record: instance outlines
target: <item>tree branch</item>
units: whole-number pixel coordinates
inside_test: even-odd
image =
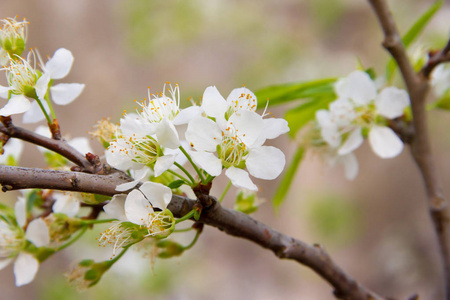
[[[414,129],[414,137],[410,145],[412,154],[418,166],[424,181],[428,198],[428,206],[438,238],[444,265],[444,277],[446,288],[446,293],[447,299],[450,299],[450,229],[449,225],[450,217],[450,212],[448,202],[443,195],[441,185],[439,181],[435,166],[428,134],[425,104],[429,89],[428,76],[435,65],[430,67],[423,72],[415,73],[409,60],[391,13],[385,0],[368,0],[373,8],[383,30],[385,38],[384,37],[383,45],[397,62],[409,94],[410,95]],[[447,45],[441,53],[448,53],[450,45]]]
[[[214,197],[210,197],[211,205],[203,209],[199,221],[223,231],[230,235],[246,239],[274,252],[277,257],[284,259],[291,259],[311,268],[334,287],[336,298],[365,300],[372,299],[385,299],[361,285],[343,271],[329,256],[321,246],[317,245],[312,246],[277,231],[245,214],[229,209],[223,208]],[[0,165],[0,183],[3,187],[3,191],[31,188],[51,189],[82,192],[111,196],[118,193],[115,189],[117,185],[131,180],[122,173],[118,172],[108,175],[101,175],[76,172],[36,169],[5,166]],[[194,205],[198,205],[197,201],[174,195],[168,207],[176,217],[181,217],[191,211]]]
[[[431,73],[437,65],[442,64],[440,63],[450,62],[450,38],[449,40],[444,48],[436,53],[430,53],[430,57],[426,65],[422,68],[421,72],[425,78],[429,78]]]
[[[0,132],[10,137],[20,139],[26,141],[53,151],[65,157],[88,172],[93,173],[94,171],[94,167],[92,163],[84,156],[66,142],[63,140],[59,140],[48,138],[31,131],[15,126],[12,123],[4,122],[2,126],[0,123]]]

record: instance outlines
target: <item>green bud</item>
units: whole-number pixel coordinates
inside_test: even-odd
[[[92,260],[88,259],[80,262],[78,264],[71,272],[65,275],[69,283],[70,284],[79,290],[84,290],[94,285],[99,282],[102,276],[112,265],[114,261],[105,261],[96,263]]]
[[[261,202],[256,196],[256,194],[250,191],[244,190],[240,190],[237,195],[236,201],[234,207],[235,210],[242,212],[246,214],[250,214],[256,212]]]
[[[170,258],[176,256],[180,256],[184,251],[184,247],[181,245],[173,241],[169,240],[161,240],[163,241],[159,241],[156,245],[159,249],[158,257],[161,258]]]

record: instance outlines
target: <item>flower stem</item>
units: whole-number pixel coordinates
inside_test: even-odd
[[[192,242],[188,245],[184,247],[184,250],[187,250],[191,248],[191,247],[195,245],[196,241],[197,241],[199,236],[201,232],[202,231],[197,230],[196,234]]]
[[[183,153],[194,168],[197,173],[203,184],[205,184],[207,183],[204,178],[200,170],[193,161],[192,159],[185,149],[181,146],[179,148]]]
[[[180,223],[180,222],[184,221],[193,217],[196,211],[196,209],[191,210],[189,213],[188,213],[182,217],[176,220],[175,223],[176,224]]]
[[[172,170],[168,169],[167,171],[177,177],[184,181],[188,184],[190,185],[194,183],[189,181],[191,180],[189,180],[183,176]]]
[[[231,180],[230,180],[227,185],[219,199],[218,200],[220,204],[229,190],[232,184]]]
[[[80,233],[71,240],[65,244],[55,249],[55,251],[60,251],[66,248],[75,242],[85,233],[88,228],[88,226],[85,226],[85,227],[81,229]]]
[[[111,266],[121,258],[126,252],[130,247],[131,245],[128,246],[123,248],[123,249],[119,254],[109,261],[110,262],[110,266]]]
[[[195,180],[187,170],[182,166],[180,164],[176,162],[174,162],[174,165],[178,167],[181,170],[187,175],[191,182],[191,186],[194,186],[195,184]]]
[[[178,233],[187,232],[193,229],[192,227],[187,227],[189,228],[180,229],[176,229],[172,232]]]
[[[44,115],[49,125],[50,123],[51,125],[52,121],[50,117],[47,113],[41,101],[36,97],[35,100],[36,100]]]

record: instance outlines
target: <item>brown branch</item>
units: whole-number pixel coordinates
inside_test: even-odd
[[[67,143],[63,140],[59,140],[45,137],[34,132],[15,126],[11,123],[4,123],[4,125],[0,125],[0,132],[10,137],[20,139],[26,141],[53,151],[65,157],[77,165],[83,168],[86,172],[94,173],[94,167],[88,159]]]
[[[440,63],[450,62],[450,38],[449,40],[444,48],[440,51],[436,53],[430,53],[430,57],[426,65],[422,68],[421,73],[425,78],[429,78],[431,73],[437,65],[442,64]]]
[[[242,213],[222,207],[215,198],[209,196],[211,205],[203,209],[200,220],[205,224],[215,227],[233,236],[246,239],[274,252],[277,257],[285,259],[291,259],[311,268],[335,288],[335,296],[341,299],[359,299],[363,300],[374,299],[385,299],[364,287],[344,272],[329,256],[320,245],[310,245],[281,233],[258,221]],[[0,182],[4,191],[31,188],[53,189],[100,194],[110,196],[118,193],[114,188],[119,184],[129,181],[130,179],[120,172],[107,175],[100,175],[76,172],[23,168],[7,166],[0,166]],[[168,207],[176,217],[181,217],[188,213],[194,206],[198,205],[197,201],[174,195]]]
[[[432,154],[427,125],[425,103],[429,89],[428,76],[432,69],[416,74],[411,65],[397,29],[391,13],[385,0],[368,0],[373,8],[385,35],[383,45],[397,62],[409,94],[410,95],[412,112],[413,116],[414,136],[411,143],[411,152],[418,166],[423,178],[427,194],[429,209],[439,241],[440,248],[444,264],[444,277],[446,288],[446,293],[447,299],[450,299],[450,214],[448,202],[443,195],[441,185],[435,167],[434,158]],[[443,51],[447,53],[450,45],[447,45]]]

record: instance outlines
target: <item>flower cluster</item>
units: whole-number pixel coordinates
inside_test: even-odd
[[[316,112],[316,120],[322,139],[326,145],[324,153],[331,165],[338,162],[344,163],[346,168],[346,177],[353,180],[358,172],[358,164],[353,153],[363,142],[365,136],[367,136],[372,149],[380,158],[392,158],[400,154],[403,148],[403,143],[393,130],[387,126],[388,120],[394,119],[403,115],[405,109],[410,103],[408,94],[403,90],[393,87],[386,87],[378,92],[376,84],[367,73],[360,71],[354,71],[346,78],[340,79],[335,85],[335,91],[338,98],[330,104],[328,110],[320,110]]]

